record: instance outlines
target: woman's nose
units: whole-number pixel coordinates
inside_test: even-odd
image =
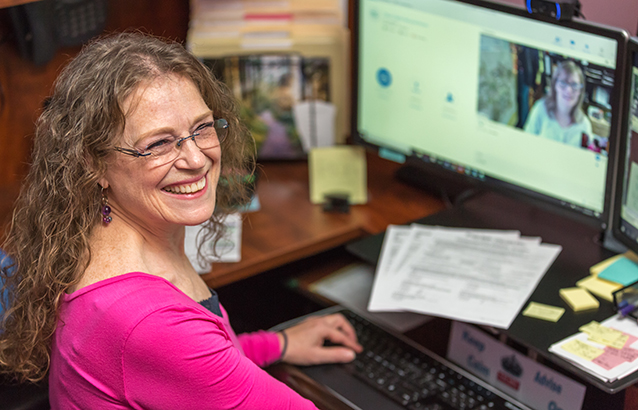
[[[187,138],[182,141],[179,148],[180,152],[176,163],[184,161],[184,163],[193,168],[200,167],[206,162],[206,156],[196,144],[193,136]]]

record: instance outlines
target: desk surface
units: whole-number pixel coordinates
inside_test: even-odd
[[[260,166],[257,193],[261,207],[259,211],[245,214],[242,235],[242,261],[235,263],[214,263],[210,273],[203,275],[204,280],[212,287],[218,287],[335,247],[365,235],[383,232],[389,224],[404,224],[437,212],[444,208],[442,202],[425,192],[402,183],[394,177],[394,172],[401,166],[370,154],[367,159],[368,167],[368,204],[351,206],[349,214],[329,213],[323,212],[321,205],[314,205],[309,201],[308,167],[306,162],[270,162]]]

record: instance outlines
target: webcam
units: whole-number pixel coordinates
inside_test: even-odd
[[[570,20],[574,17],[580,17],[580,8],[581,6],[579,0],[563,0],[559,1],[539,0],[525,0],[526,2],[527,11],[531,14],[540,14],[560,21]]]

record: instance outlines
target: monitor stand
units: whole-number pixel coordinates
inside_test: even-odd
[[[602,235],[602,246],[611,251],[615,253],[624,253],[628,251],[627,246],[623,244],[615,238],[613,236],[610,228],[607,228]]]
[[[395,172],[395,177],[402,182],[421,190],[431,193],[434,196],[439,197],[445,202],[451,205],[455,205],[460,203],[479,192],[472,184],[459,178],[453,178],[457,175],[450,176],[449,171],[442,173],[434,171],[430,172],[426,172],[421,166],[405,164]]]

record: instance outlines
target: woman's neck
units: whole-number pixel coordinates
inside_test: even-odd
[[[175,226],[168,230],[154,230],[153,232],[138,226],[130,224],[123,220],[114,219],[109,225],[100,225],[95,228],[89,240],[91,252],[91,260],[78,285],[75,290],[99,281],[131,272],[142,272],[161,277],[166,279],[195,300],[201,300],[210,296],[208,288],[191,264],[184,252],[184,226]]]

